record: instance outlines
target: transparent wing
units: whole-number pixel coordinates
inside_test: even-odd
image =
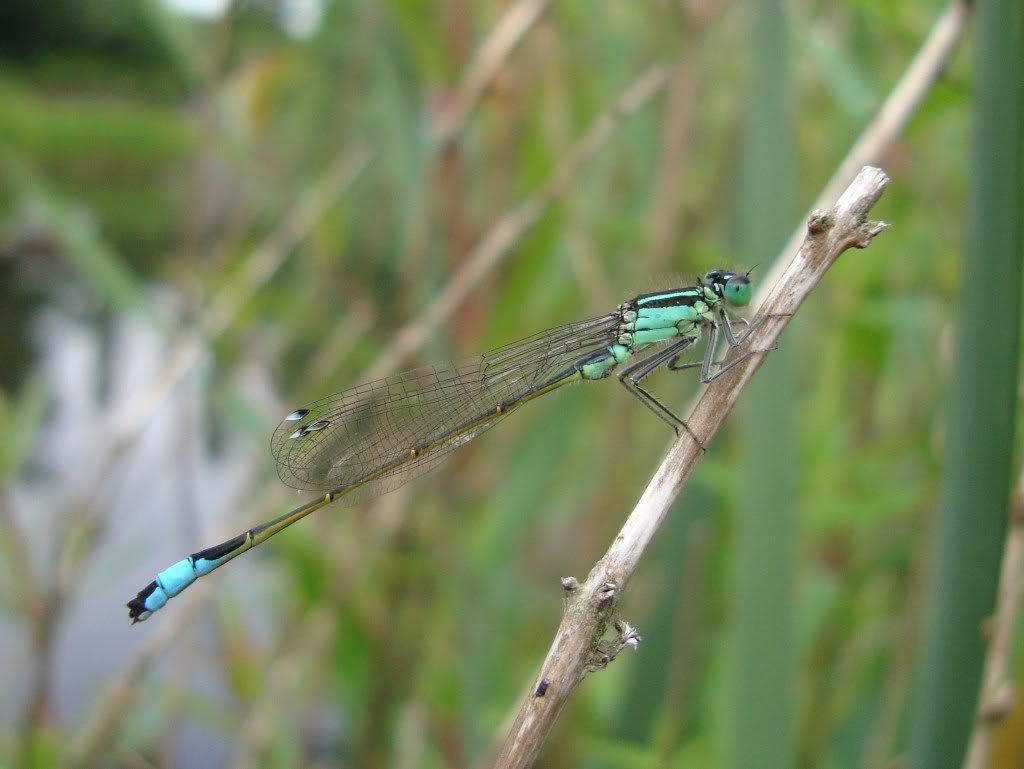
[[[498,406],[513,403],[537,386],[571,370],[574,362],[588,352],[615,340],[619,318],[616,313],[558,327],[486,353],[476,360],[428,366],[363,384],[296,410],[279,425],[272,437],[272,449],[282,481],[293,488],[322,491],[359,484],[360,488],[342,497],[338,502],[351,504],[392,490],[437,466],[450,452],[501,420],[506,412],[498,413]]]

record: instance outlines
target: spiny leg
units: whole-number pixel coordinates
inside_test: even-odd
[[[709,371],[711,365],[720,365],[714,362],[715,347],[717,346],[717,324],[712,324],[709,332],[707,348],[702,362],[695,362],[679,363],[682,353],[677,354],[667,363],[667,369],[675,371],[700,367],[704,371]],[[739,339],[734,335],[728,315],[721,309],[720,314],[724,322],[723,331],[730,345],[734,347],[743,343],[751,330],[760,325],[764,319],[760,319],[752,326],[744,319],[740,319],[748,328]],[[704,373],[701,380],[704,381]]]
[[[713,325],[709,332],[708,348],[701,366],[701,382],[705,384],[713,381],[753,355],[760,353],[765,353],[772,350],[751,350],[746,352],[724,365],[720,363],[716,364],[713,361],[713,354],[714,346],[717,340],[717,325]],[[763,319],[756,322],[741,338],[740,343],[746,339],[752,329],[762,323]],[[715,373],[711,374],[712,364],[721,366]]]
[[[667,365],[667,369],[675,371],[700,367],[702,371],[702,382],[703,380],[703,372],[710,369],[713,362],[717,341],[716,326],[712,324],[709,329],[707,337],[707,345],[702,362],[695,362],[679,363],[682,353],[675,354]]]
[[[620,379],[627,376],[638,384],[646,378],[669,359],[675,360],[682,356],[684,351],[697,341],[697,337],[687,336],[677,341],[660,351],[648,356],[628,367],[619,374]]]
[[[762,325],[768,318],[777,317],[791,317],[790,314],[782,314],[776,313],[766,314],[759,317],[752,323],[741,318],[738,322],[743,322],[746,326],[741,335],[736,336],[733,330],[731,320],[724,309],[719,309],[722,330],[728,342],[731,347],[736,347],[744,343],[749,337],[751,333]]]
[[[743,322],[746,326],[741,335],[736,336],[733,329],[731,320],[727,312],[723,309],[719,309],[719,316],[722,322],[721,327],[725,337],[731,347],[736,347],[742,344],[749,337],[750,333],[761,325],[770,316],[762,316],[751,323],[741,318],[738,322]]]
[[[702,450],[706,450],[703,444],[682,419],[672,412],[669,408],[641,386],[640,383],[668,360],[677,358],[685,349],[693,344],[695,340],[692,336],[685,338],[623,370],[618,377],[621,384],[674,430],[678,437],[680,428],[685,429]]]
[[[701,375],[701,383],[708,383],[757,352],[768,352],[777,349],[777,344],[766,350],[750,351],[732,361],[712,375],[711,368],[715,365],[722,366],[722,361],[716,362],[713,359],[719,324],[715,324],[710,327],[708,344],[703,361],[699,363],[678,363],[681,355],[677,355],[669,362],[667,367],[671,370],[678,370],[700,366],[702,370]],[[788,315],[772,314],[764,315],[751,324],[744,319],[738,319],[748,326],[740,337],[736,337],[733,331],[729,317],[723,309],[719,311],[722,321],[721,328],[730,347],[736,347],[744,344],[752,332],[758,328],[770,317],[788,317]]]
[[[710,381],[705,378],[713,365],[721,365],[721,362],[714,361],[718,340],[717,332],[720,326],[716,323],[709,324],[707,345],[703,360],[699,362],[680,363],[681,353],[674,356],[667,366],[672,371],[701,367],[702,371],[702,382]],[[751,330],[763,323],[763,319],[758,319],[752,327],[745,319],[740,319],[748,328],[741,337],[737,338],[734,334],[729,318],[723,309],[719,313],[723,321],[722,330],[730,346],[734,347],[743,343]]]
[[[680,436],[680,428],[686,431],[704,452],[704,445],[683,420],[678,417],[666,406],[651,394],[638,385],[633,380],[626,378],[620,378],[620,381],[626,389],[648,407],[661,419],[672,428],[676,435]]]
[[[707,384],[756,352],[752,351],[745,353],[735,360],[730,362],[713,374],[711,374],[712,367],[721,364],[714,361],[715,350],[718,342],[718,325],[709,325],[707,344],[703,360],[699,363],[694,362],[681,364],[678,362],[680,355],[676,354],[669,362],[667,367],[671,370],[680,370],[690,368],[700,367],[701,371],[700,378],[702,383]]]

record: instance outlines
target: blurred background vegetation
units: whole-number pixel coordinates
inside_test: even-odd
[[[619,528],[667,444],[666,428],[614,384],[581,386],[532,405],[461,451],[434,475],[356,509],[326,509],[187,592],[144,626],[129,627],[123,603],[170,562],[305,501],[279,484],[266,444],[275,423],[295,405],[397,369],[473,353],[613,307],[627,295],[720,265],[766,274],[787,238],[946,9],[938,0],[860,0],[840,6],[808,0],[414,0],[6,1],[0,9],[0,538],[0,688],[0,767],[482,767],[543,658],[561,611],[559,576],[584,576]],[[1022,15],[1011,0],[986,0],[900,137],[875,159],[894,180],[874,215],[894,224],[869,250],[844,255],[804,308],[706,456],[621,602],[621,612],[645,637],[640,648],[584,682],[544,749],[543,767],[959,767],[973,716],[984,647],[979,622],[992,611],[1011,479],[1016,476],[1021,243]],[[1024,766],[1024,699],[993,730],[991,767]],[[653,389],[682,409],[696,377],[659,375]]]

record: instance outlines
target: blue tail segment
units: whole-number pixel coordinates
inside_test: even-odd
[[[193,554],[160,572],[153,581],[137,594],[127,605],[130,619],[135,623],[144,621],[165,605],[167,601],[180,593],[200,577],[204,576],[253,546],[253,531],[248,531],[228,541]]]

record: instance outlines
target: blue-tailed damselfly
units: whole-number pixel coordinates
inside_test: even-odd
[[[193,554],[164,570],[127,604],[132,621],[143,621],[193,582],[322,507],[337,501],[352,503],[387,492],[435,468],[448,453],[494,425],[521,404],[573,382],[605,379],[615,371],[621,384],[677,432],[687,428],[684,422],[640,384],[661,365],[673,370],[700,366],[701,382],[709,382],[753,353],[747,352],[712,373],[719,332],[735,347],[749,335],[749,330],[737,339],[726,307],[743,307],[750,301],[752,289],[748,275],[712,269],[692,286],[639,295],[622,303],[612,313],[548,330],[492,351],[466,363],[429,366],[360,385],[290,413],[272,435],[272,449],[281,479],[293,488],[323,492],[318,499],[222,543]],[[680,363],[682,355],[703,336],[707,335],[707,349],[701,363]]]

